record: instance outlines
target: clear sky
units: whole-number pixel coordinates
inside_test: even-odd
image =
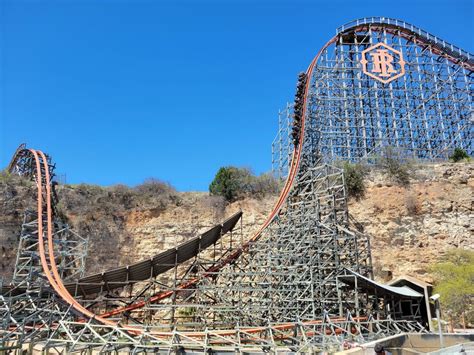
[[[353,19],[370,16],[386,16],[405,20],[473,53],[474,13],[473,0],[323,1],[224,1],[99,1],[15,1],[0,0],[0,167],[5,167],[18,144],[24,142],[53,156],[60,173],[66,174],[68,183],[82,182],[105,185],[120,183],[134,185],[151,176],[169,182],[180,190],[206,190],[218,167],[226,165],[247,166],[259,173],[271,170],[271,143],[276,132],[278,109],[293,98],[297,73],[304,70],[320,47],[334,34],[337,27]]]

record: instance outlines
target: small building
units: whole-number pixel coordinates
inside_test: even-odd
[[[424,295],[422,301],[424,303],[424,307],[421,307],[423,317],[427,320],[430,331],[435,331],[432,321],[432,316],[435,312],[434,305],[430,303],[430,298],[432,294],[433,290],[433,285],[424,281],[418,279],[414,277],[406,275],[402,276],[389,282],[388,285],[392,286],[401,287],[408,287]]]
[[[433,310],[429,301],[432,291],[432,285],[425,282],[409,276],[403,276],[387,284],[380,283],[351,270],[346,268],[344,274],[337,277],[338,281],[346,285],[352,289],[354,298],[353,301],[357,313],[361,304],[365,303],[365,307],[374,317],[383,319],[389,317],[394,320],[416,321],[422,326],[427,329],[433,330],[432,321]],[[342,306],[340,312],[342,315]]]

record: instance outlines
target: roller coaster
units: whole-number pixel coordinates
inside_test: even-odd
[[[152,258],[94,275],[83,276],[88,241],[72,230],[57,211],[58,196],[52,160],[46,153],[20,145],[7,170],[35,182],[37,204],[26,211],[20,234],[17,258],[12,283],[1,285],[0,304],[0,351],[15,353],[42,351],[53,353],[193,353],[310,352],[333,351],[400,333],[429,331],[428,310],[423,306],[427,296],[409,288],[383,285],[374,281],[369,237],[357,229],[349,215],[343,171],[331,164],[339,160],[370,163],[382,155],[395,154],[399,159],[444,160],[457,146],[473,154],[473,124],[472,93],[474,62],[471,54],[405,22],[381,17],[357,20],[341,27],[316,55],[305,72],[299,75],[295,101],[280,112],[278,133],[273,143],[273,171],[286,180],[275,205],[263,224],[251,238],[242,241],[242,212],[232,215],[222,223],[170,250],[161,251]]]

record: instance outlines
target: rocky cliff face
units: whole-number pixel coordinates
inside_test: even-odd
[[[4,278],[6,281],[10,280],[13,274],[16,257],[16,252],[18,244],[18,239],[25,210],[30,206],[34,206],[34,194],[37,188],[30,182],[19,178],[15,176],[0,175],[0,278]]]
[[[104,188],[90,185],[63,186],[58,189],[60,200],[59,208],[79,234],[90,238],[87,273],[97,272],[146,258],[171,247],[207,229],[240,209],[244,210],[243,225],[244,240],[249,236],[263,223],[277,196],[269,196],[262,199],[249,198],[227,205],[221,199],[202,192],[177,193],[168,186],[152,181],[133,189],[122,186]],[[418,167],[408,188],[390,183],[381,172],[373,171],[368,178],[368,187],[365,197],[358,201],[349,201],[349,212],[371,237],[373,259],[376,277],[385,280],[404,274],[409,274],[430,281],[428,266],[439,259],[448,248],[474,248],[474,217],[473,212],[474,164],[457,164],[446,163],[423,165]],[[32,183],[13,177],[3,177],[0,181],[0,244],[1,248],[0,275],[7,283],[12,275],[16,252],[17,242],[24,210],[29,206],[33,206],[34,187]]]
[[[82,184],[74,186],[69,185],[57,187],[59,198],[58,209],[78,234],[89,238],[89,253],[86,262],[86,274],[104,271],[122,265],[127,265],[152,256],[177,245],[211,228],[239,210],[244,210],[243,224],[245,236],[249,235],[261,225],[271,209],[275,196],[258,199],[250,198],[227,205],[223,199],[204,192],[190,192],[178,193],[168,186],[153,180],[135,188],[129,188],[124,186],[102,187]],[[13,274],[18,242],[24,210],[35,205],[34,199],[36,188],[33,183],[15,176],[3,176],[0,180],[0,244],[1,248],[0,275],[5,282],[9,282]]]
[[[364,198],[359,201],[350,200],[349,211],[354,218],[364,226],[364,230],[371,236],[372,254],[375,274],[377,278],[387,281],[394,277],[409,274],[429,282],[432,281],[428,271],[429,265],[439,260],[449,248],[463,248],[474,249],[474,216],[473,212],[474,202],[474,163],[442,163],[440,164],[426,164],[415,166],[409,186],[403,187],[390,183],[381,172],[374,171],[369,175],[368,187]]]

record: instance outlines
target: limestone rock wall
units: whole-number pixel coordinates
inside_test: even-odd
[[[431,282],[428,270],[430,264],[436,262],[449,248],[465,248],[474,249],[474,210],[474,163],[443,163],[439,164],[424,164],[416,167],[409,186],[403,187],[391,183],[381,171],[373,170],[367,180],[367,193],[360,201],[349,200],[349,212],[371,237],[372,251],[376,277],[380,280],[386,280],[406,273]],[[148,257],[174,246],[220,222],[240,209],[244,210],[243,223],[244,240],[248,238],[263,223],[277,196],[268,196],[262,199],[249,198],[227,205],[219,198],[210,196],[204,192],[189,192],[179,193],[161,188],[157,190],[135,190],[122,186],[104,188],[90,185],[67,186],[59,187],[60,203],[59,208],[79,234],[90,238],[89,255],[87,262],[87,273],[98,272],[120,265],[129,264]],[[34,184],[14,177],[3,177],[0,182],[0,275],[7,283],[12,275],[21,223],[25,208],[34,204]]]
[[[474,163],[441,163],[415,166],[409,186],[405,188],[388,182],[386,177],[380,172],[375,171],[370,174],[365,198],[358,201],[350,200],[349,211],[356,220],[364,226],[364,231],[371,236],[372,253],[375,273],[378,278],[387,281],[393,277],[409,274],[427,281],[432,281],[428,271],[429,265],[439,260],[448,249],[455,248],[474,249]]]

